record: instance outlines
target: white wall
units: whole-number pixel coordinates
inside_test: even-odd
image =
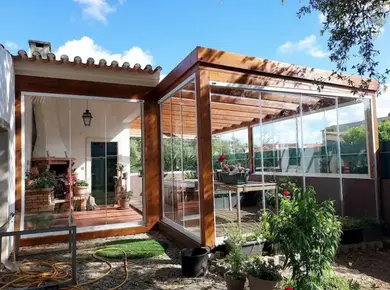
[[[8,138],[8,144],[5,142],[1,143],[4,145],[0,148],[0,155],[6,158],[7,164],[4,164],[4,160],[0,161],[1,170],[0,171],[0,183],[4,184],[0,186],[0,194],[1,198],[0,211],[0,227],[8,220],[10,212],[15,212],[15,128],[15,81],[13,64],[11,55],[0,45],[0,122],[2,127],[6,126],[8,132],[3,132],[0,138]],[[12,247],[12,239],[3,239],[2,262],[9,254]],[[13,219],[8,226],[9,231],[13,230],[14,226]],[[4,151],[8,149],[8,153]]]
[[[93,117],[90,128],[83,125],[82,115],[87,106],[87,101],[78,99],[52,98],[41,98],[40,104],[34,105],[34,109],[38,136],[33,155],[35,157],[44,157],[47,149],[52,157],[65,157],[66,150],[68,157],[75,158],[75,167],[79,179],[84,179],[91,185],[91,154],[90,150],[91,142],[118,142],[118,162],[124,163],[130,170],[130,134],[129,123],[134,119],[140,116],[141,112],[141,105],[138,103],[130,103],[110,101],[104,101],[88,100],[88,107]],[[31,138],[31,128],[29,133],[26,126],[26,144]],[[128,179],[128,188],[131,189],[130,179]]]

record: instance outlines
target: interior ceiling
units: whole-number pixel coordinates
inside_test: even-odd
[[[299,114],[300,102],[302,102],[302,109],[303,113],[313,112],[322,109],[336,105],[336,98],[323,98],[315,96],[301,95],[289,95],[270,93],[261,93],[257,91],[234,88],[218,87],[211,87],[211,101],[212,133],[217,134],[241,128],[260,123],[260,115],[263,123],[294,115]],[[186,85],[183,89],[177,92],[169,99],[163,103],[161,107],[162,119],[162,130],[165,135],[170,135],[170,131],[175,135],[179,135],[196,136],[197,128],[196,119],[195,96],[195,88],[193,82]],[[141,123],[139,118],[131,124],[131,128],[141,128]],[[339,105],[347,102],[351,102],[351,98],[338,98]]]

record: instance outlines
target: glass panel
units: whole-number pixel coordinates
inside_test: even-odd
[[[24,229],[31,229],[45,228],[53,226],[67,226],[69,223],[69,212],[70,181],[72,180],[70,172],[74,158],[72,157],[70,121],[71,104],[69,100],[65,99],[58,99],[42,97],[30,97],[26,96],[25,99],[24,125],[25,135],[24,145],[25,155],[26,183],[24,195],[25,204],[24,211],[25,209]]]
[[[197,141],[197,129],[196,102],[195,103],[196,96],[194,95],[195,99],[189,99],[187,94],[190,90],[180,91],[181,99],[181,118],[183,126],[182,129],[182,148],[183,192],[184,192],[183,207],[184,227],[191,232],[200,237],[200,209],[198,174],[198,164]],[[192,82],[187,85],[189,88],[194,87]],[[192,94],[196,94],[194,90]]]
[[[195,235],[200,236],[199,190],[198,185],[197,147],[196,99],[193,80],[185,85],[161,104],[162,134],[162,143],[163,156],[162,165],[164,178],[163,201],[163,216],[169,219]]]
[[[237,224],[244,234],[248,234],[252,232],[259,217],[259,211],[262,207],[262,181],[260,175],[249,175],[253,169],[253,142],[256,137],[252,130],[252,126],[259,124],[261,114],[259,104],[259,92],[229,88],[211,87],[212,132],[213,136],[212,147],[214,178],[214,194],[217,243],[221,241],[231,223]]]
[[[348,174],[368,174],[369,172],[368,168],[367,141],[367,126],[365,110],[365,101],[369,107],[368,99],[364,100],[353,99],[355,100],[347,100],[339,104],[338,117],[339,115],[339,128],[341,143],[340,142],[341,162],[341,170],[343,175]]]
[[[169,219],[174,220],[174,212],[175,202],[173,192],[173,183],[174,181],[173,176],[172,139],[172,127],[171,120],[172,122],[171,109],[171,99],[167,99],[166,101],[161,104],[162,136],[162,149],[163,163],[162,167],[163,173],[163,216]]]

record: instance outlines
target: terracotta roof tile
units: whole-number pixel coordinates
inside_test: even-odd
[[[112,61],[110,65],[107,65],[107,62],[104,58],[95,63],[95,60],[91,57],[87,59],[85,63],[83,63],[82,58],[77,55],[72,62],[67,55],[63,55],[57,60],[55,53],[49,53],[46,58],[42,58],[41,54],[38,52],[34,52],[30,57],[25,50],[19,50],[17,55],[12,55],[15,60],[32,61],[38,61],[46,63],[62,64],[75,65],[83,67],[103,68],[110,69],[118,71],[129,71],[134,72],[147,73],[151,74],[158,73],[163,69],[159,66],[153,69],[152,65],[147,65],[142,69],[140,64],[136,63],[132,68],[129,62],[124,62],[121,67],[117,61]],[[0,45],[4,47],[1,43]]]

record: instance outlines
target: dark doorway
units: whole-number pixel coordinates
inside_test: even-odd
[[[91,142],[91,166],[92,182],[91,186],[92,190],[92,195],[95,199],[96,205],[106,205],[106,182],[107,184],[107,205],[115,203],[115,192],[114,177],[117,173],[116,168],[118,151],[118,147],[117,142]]]

